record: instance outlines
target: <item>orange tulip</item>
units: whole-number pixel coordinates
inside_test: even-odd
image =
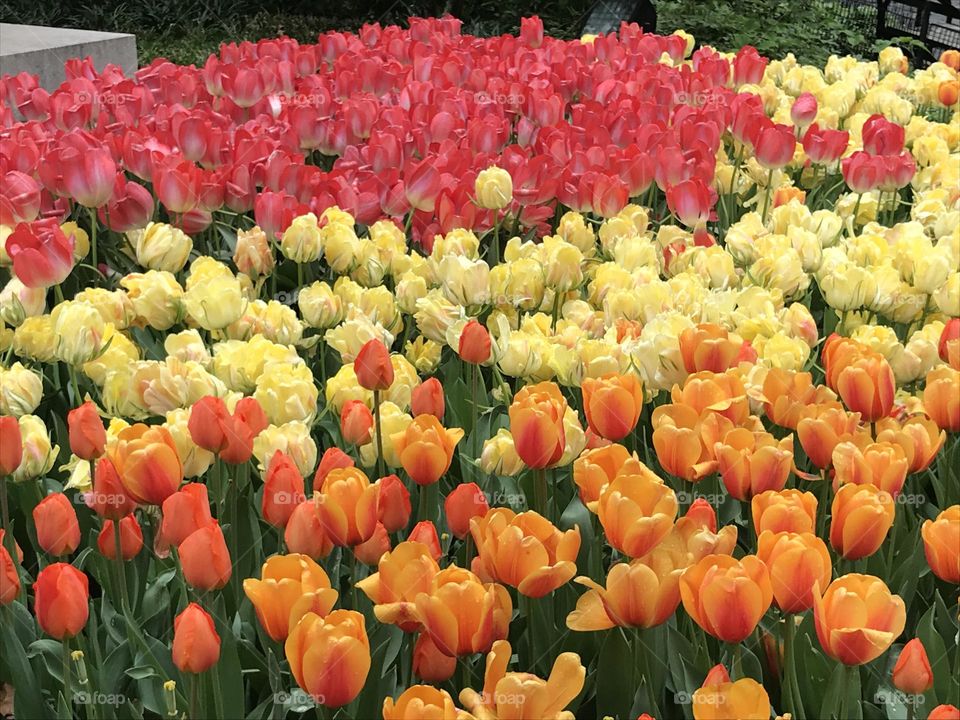
[[[162,552],[172,546],[178,546],[190,535],[197,530],[213,523],[206,486],[200,483],[191,483],[183,486],[180,490],[163,501],[161,525],[156,544]]]
[[[736,369],[722,373],[700,372],[689,375],[682,386],[674,386],[671,392],[671,403],[685,405],[695,410],[699,416],[708,410],[726,417],[734,424],[742,425],[750,414],[749,402],[741,375]]]
[[[960,371],[944,364],[931,370],[926,376],[923,394],[923,406],[925,411],[936,424],[942,429],[952,433],[960,432]]]
[[[731,681],[728,671],[722,664],[717,664],[709,670],[701,686],[716,685],[724,683],[730,683]]]
[[[460,428],[445,429],[434,415],[424,414],[416,417],[404,431],[391,435],[391,440],[403,467],[414,482],[421,486],[435,483],[445,474],[451,464],[455,448],[464,435],[464,431]]]
[[[0,478],[10,475],[18,468],[22,460],[22,436],[17,418],[4,414],[0,419]]]
[[[751,502],[751,506],[754,529],[758,536],[766,531],[774,532],[811,533],[815,531],[817,504],[816,496],[809,492],[802,492],[796,489],[788,489],[780,491],[768,491],[755,496]]]
[[[357,560],[368,566],[376,566],[383,555],[390,550],[391,544],[389,535],[385,527],[378,521],[374,531],[369,539],[362,543],[353,547],[353,551]]]
[[[686,569],[680,579],[681,598],[686,611],[697,624],[708,633],[725,642],[736,643],[742,642],[754,629],[771,604],[773,596],[771,582],[767,568],[756,556],[748,555],[738,560],[728,555],[708,555],[692,566]]]
[[[779,441],[767,432],[754,433],[744,428],[736,428],[725,435],[722,441],[715,446],[719,473],[728,492],[739,500],[747,500],[757,494],[770,490],[782,490],[793,468],[793,435],[788,436]]]
[[[326,532],[335,545],[352,547],[363,543],[373,535],[377,522],[377,505],[378,487],[370,483],[366,475],[356,467],[333,469],[325,478],[319,494],[315,497]]]
[[[879,549],[893,523],[895,514],[895,502],[891,494],[871,484],[847,484],[840,487],[835,496],[831,507],[832,517],[830,532],[830,542],[834,549],[847,559],[854,560],[870,556]]]
[[[198,529],[189,535],[177,548],[185,581],[197,590],[204,592],[221,588],[226,585],[232,575],[232,564],[222,531],[218,523],[214,522]]]
[[[804,451],[815,466],[821,469],[830,468],[834,448],[841,442],[854,440],[859,432],[860,417],[831,405],[809,405],[797,424],[797,436]]]
[[[360,693],[366,681],[371,665],[370,647],[363,614],[348,610],[336,610],[324,617],[308,612],[291,631],[285,643],[285,652],[291,671],[299,686],[324,707],[335,708],[348,704]]]
[[[371,434],[374,422],[373,416],[366,404],[359,400],[350,400],[344,404],[340,417],[340,424],[341,434],[345,442],[352,445],[362,445],[370,442]]]
[[[870,662],[884,653],[904,629],[906,617],[905,603],[898,595],[892,595],[883,580],[872,576],[852,573],[835,579],[821,595],[818,586],[814,591],[814,621],[820,644],[829,656],[849,666],[858,665]]]
[[[221,641],[212,618],[202,607],[192,601],[174,620],[174,634],[172,646],[172,659],[174,664],[181,672],[197,674],[207,671],[217,663],[220,657]]]
[[[748,676],[735,682],[728,681],[718,684],[705,684],[695,691],[691,700],[694,720],[768,720],[771,713],[769,697],[762,685]]]
[[[331,611],[338,597],[338,592],[331,588],[331,583],[324,569],[309,557],[302,554],[273,555],[263,564],[260,579],[248,578],[243,581],[244,592],[253,605],[261,626],[274,641],[283,642],[296,624],[308,611],[323,617]]]
[[[622,472],[629,473],[639,470],[639,460],[620,444],[610,444],[599,448],[585,450],[573,463],[573,479],[579,490],[580,500],[594,513],[602,488]],[[632,465],[632,470],[626,467],[631,458],[635,461]]]
[[[927,562],[933,572],[938,578],[955,585],[960,584],[960,505],[953,505],[940,513],[935,520],[926,520],[920,528]]]
[[[850,365],[861,356],[875,354],[869,347],[855,340],[833,333],[824,342],[821,357],[827,385],[834,390],[838,390],[839,375],[841,371]]]
[[[357,355],[354,362],[354,369],[359,385],[368,390],[386,390],[392,385],[394,378],[394,371],[388,350],[382,341],[378,339],[372,339],[363,346]]]
[[[20,592],[21,585],[17,566],[6,546],[5,539],[5,531],[0,528],[0,606],[9,604],[17,598]]]
[[[639,560],[652,567],[659,568],[668,564],[676,568],[684,569],[698,562],[705,557],[712,554],[731,555],[736,545],[738,533],[736,525],[727,525],[716,531],[695,516],[685,516],[678,519],[670,533],[647,554]]]
[[[804,204],[806,197],[806,192],[795,186],[779,186],[774,193],[773,202],[774,208],[790,203],[793,200],[797,200],[800,204]]]
[[[933,687],[933,674],[926,651],[922,643],[917,637],[905,644],[899,655],[892,672],[892,682],[897,689],[907,694],[918,695],[925,693]]]
[[[938,87],[938,99],[941,104],[948,108],[952,108],[957,104],[960,97],[960,81],[953,79],[941,82]]]
[[[567,404],[556,384],[549,382],[542,382],[537,384],[524,386],[515,396],[509,409],[510,429],[518,456],[528,467],[536,469],[549,467],[557,462],[563,454],[565,446],[565,431],[563,421]]]
[[[955,706],[943,704],[933,708],[927,717],[930,720],[960,720],[960,709]]]
[[[378,490],[378,518],[388,532],[396,532],[407,527],[411,512],[410,494],[403,482],[395,475],[391,474],[382,478],[377,482]]]
[[[946,432],[940,429],[934,421],[924,415],[915,415],[901,422],[893,418],[885,418],[876,424],[877,441],[895,443],[902,448],[908,462],[908,473],[917,473],[927,469],[946,441]]]
[[[679,348],[686,373],[695,373],[705,371],[721,373],[736,365],[744,341],[738,336],[732,335],[722,326],[711,323],[702,323],[685,329],[679,336]]]
[[[641,465],[642,471],[636,474],[620,475],[604,487],[597,505],[598,517],[611,546],[630,557],[639,557],[650,551],[670,532],[678,511],[677,499],[673,490],[647,468]]]
[[[69,412],[67,417],[69,441],[70,447],[73,454],[85,460],[92,460],[103,454],[106,441],[106,434],[103,424],[93,402],[89,400]]]
[[[652,414],[652,440],[658,461],[665,471],[675,476],[695,482],[716,471],[718,464],[714,453],[716,443],[735,426],[728,418],[713,412],[698,413],[694,408],[680,404],[668,404],[657,407]]]
[[[89,612],[89,585],[87,575],[67,563],[53,563],[41,569],[33,586],[34,594],[34,611],[41,629],[47,634],[59,640],[76,636],[86,625]]]
[[[444,654],[453,657],[488,652],[495,641],[506,638],[513,609],[510,595],[504,586],[494,583],[483,583],[474,573],[453,565],[437,573],[432,580],[430,592],[419,592],[415,597],[416,614],[439,651]]]
[[[421,543],[406,541],[399,544],[380,558],[377,571],[356,583],[357,588],[364,592],[374,604],[374,612],[379,622],[396,625],[406,632],[412,632],[420,627],[420,619],[416,612],[415,601],[417,596],[431,591],[434,578],[440,569],[429,548]]]
[[[860,485],[871,484],[889,493],[895,498],[900,494],[905,481],[909,463],[902,447],[896,444],[884,442],[869,443],[862,448],[851,442],[842,442],[836,446],[832,455],[835,472],[835,487],[847,483]]]
[[[123,560],[127,561],[138,555],[143,546],[143,538],[140,526],[135,516],[131,514],[118,521],[120,525],[120,554]],[[115,560],[117,556],[114,520],[105,520],[97,539],[97,543],[100,553],[109,559]]]
[[[430,378],[414,388],[411,394],[411,412],[416,416],[427,414],[435,416],[438,420],[442,421],[445,411],[445,404],[443,388],[439,381],[435,378]]]
[[[717,521],[716,512],[710,504],[705,498],[698,497],[691,504],[684,516],[697,525],[708,528],[712,532],[717,533]]]
[[[34,507],[32,514],[38,544],[48,555],[59,556],[73,553],[80,544],[80,530],[76,513],[69,499],[62,493],[51,493]]]
[[[127,494],[120,477],[115,467],[109,457],[100,457],[94,467],[92,489],[84,495],[84,500],[87,506],[100,516],[112,520],[117,520],[133,512],[137,504]]]
[[[562,533],[547,519],[532,510],[518,514],[507,508],[492,508],[484,517],[471,519],[470,530],[479,554],[473,560],[472,570],[485,582],[499,582],[516,588],[520,594],[536,598],[543,597],[572,579],[576,573],[576,562],[581,540],[579,527]]]
[[[896,386],[894,375],[891,367],[886,359],[877,353],[870,353],[857,358],[850,364],[839,370],[837,377],[837,390],[843,402],[851,411],[860,413],[864,421],[874,422],[889,414],[892,408]]]
[[[840,407],[835,393],[827,387],[821,385],[813,386],[812,375],[807,372],[794,372],[777,368],[771,368],[764,377],[762,388],[765,415],[776,425],[795,430],[807,406],[820,404]]]
[[[637,424],[643,406],[643,393],[642,382],[636,373],[619,374],[611,373],[598,378],[583,378],[582,387],[584,410],[589,426],[600,436],[613,441],[618,441],[630,434]]]
[[[341,468],[352,468],[355,464],[352,458],[337,447],[331,447],[326,450],[321,458],[314,476],[312,487],[314,491],[319,491],[322,486],[327,475],[332,471]]]
[[[766,565],[769,572],[775,603],[784,613],[799,613],[811,609],[814,601],[811,589],[816,581],[823,588],[830,582],[832,571],[832,560],[825,543],[813,533],[770,532],[766,530],[758,538],[757,557]]]
[[[411,531],[407,538],[408,541],[417,542],[426,546],[429,550],[434,560],[439,561],[443,554],[436,528],[432,521],[427,520],[418,522]]]
[[[491,355],[491,338],[488,330],[476,320],[471,319],[464,327],[460,335],[457,351],[459,356],[464,362],[477,365],[487,362]]]
[[[261,506],[263,518],[268,524],[284,529],[296,507],[306,499],[304,493],[304,481],[294,461],[287,455],[277,450],[269,463],[265,478]]]
[[[462,540],[470,531],[471,519],[484,517],[489,510],[489,506],[486,495],[476,483],[461,483],[445,497],[444,510],[448,527],[453,535]]]
[[[251,437],[256,437],[269,425],[269,421],[264,410],[260,403],[256,398],[247,396],[238,400],[234,408],[233,416],[235,421],[244,423],[250,431]]]
[[[229,416],[224,428],[226,444],[219,452],[219,458],[226,463],[236,465],[245,463],[252,457],[254,434],[252,428],[235,416]]]
[[[940,62],[956,71],[960,71],[960,50],[953,49],[943,50],[939,59]]]
[[[230,421],[230,414],[222,398],[209,395],[201,398],[192,405],[188,422],[188,429],[193,443],[199,447],[214,453],[218,453],[228,445],[227,426]]]
[[[941,333],[938,345],[938,354],[940,359],[955,369],[960,370],[960,317],[956,317],[949,320],[945,325]]]
[[[327,557],[333,549],[333,542],[327,535],[317,503],[312,499],[302,502],[296,506],[288,521],[284,530],[284,540],[289,551],[293,553],[303,554],[317,560]]]
[[[458,711],[451,696],[447,691],[427,685],[415,685],[406,690],[395,700],[390,697],[385,698],[382,713],[384,720],[458,720]]]
[[[175,492],[183,479],[183,471],[174,440],[167,429],[161,426],[149,426],[139,423],[125,428],[118,434],[116,444],[108,452],[128,494],[135,502],[151,505],[161,505],[165,499]]]
[[[412,667],[414,675],[423,680],[430,683],[441,683],[451,679],[456,669],[458,659],[445,655],[439,651],[427,633],[419,633],[414,647]]]

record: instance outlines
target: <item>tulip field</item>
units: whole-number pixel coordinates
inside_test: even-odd
[[[823,68],[762,56],[753,48],[709,48],[682,30],[662,37],[625,24],[615,33],[566,41],[545,36],[539,18],[524,19],[518,36],[472,37],[450,16],[320,35],[310,46],[285,37],[223,46],[199,68],[158,59],[131,75],[73,58],[58,89],[42,88],[30,74],[0,77],[0,711],[17,719],[620,720],[960,720],[960,50],[920,69],[893,45],[871,58],[831,57]]]

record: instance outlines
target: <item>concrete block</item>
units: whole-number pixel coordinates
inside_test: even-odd
[[[108,64],[117,64],[129,77],[137,68],[136,40],[134,35],[127,34],[37,26],[0,23],[0,76],[7,74],[15,75],[24,71],[38,76],[40,85],[48,90],[54,90],[65,80],[64,63],[71,58],[91,57],[96,68],[100,71]]]

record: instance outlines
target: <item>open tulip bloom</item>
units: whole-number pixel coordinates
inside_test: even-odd
[[[225,45],[198,68],[159,59],[129,76],[86,58],[67,61],[64,84],[45,89],[27,72],[0,80],[0,705],[17,718],[290,718],[474,720],[960,718],[958,599],[960,564],[960,52],[918,69],[893,45],[868,60],[834,56],[820,69],[743,48],[700,47],[686,31],[656,36],[627,23],[614,33],[568,40],[547,36],[539,18],[524,18],[517,35],[473,37],[451,16],[321,35],[310,45],[284,37]]]

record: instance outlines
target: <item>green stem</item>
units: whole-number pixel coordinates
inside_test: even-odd
[[[480,371],[479,365],[471,364],[471,385],[472,401],[471,406],[472,414],[471,437],[472,453],[473,459],[476,460],[480,458],[478,424],[479,411],[478,402],[478,376]]]
[[[197,720],[199,716],[198,713],[198,689],[199,679],[196,674],[190,674],[190,686],[189,713],[189,720]]]
[[[763,209],[761,217],[763,222],[766,222],[768,208],[772,192],[772,183],[774,170],[770,168],[764,199]]]
[[[115,548],[115,560],[118,570],[118,579],[120,587],[120,594],[121,608],[129,608],[129,602],[125,574],[124,561],[121,550],[121,533],[119,520],[114,520],[113,524]]]
[[[218,664],[215,663],[210,670],[213,687],[213,696],[215,712],[215,717],[220,718],[224,718],[223,703],[219,673]]]
[[[374,402],[374,412],[376,439],[377,457],[377,466],[378,478],[382,478],[384,474],[383,439],[382,436],[381,415],[380,404],[381,406],[380,390],[373,390]]]
[[[459,690],[462,690],[471,686],[471,673],[468,656],[465,656],[458,658],[457,665]]]
[[[650,658],[645,642],[645,630],[641,627],[637,627],[634,634],[633,645],[634,664],[638,675],[637,686],[644,685],[649,704],[648,709],[655,714],[655,717],[661,717],[657,696],[657,692],[653,685]]]
[[[546,475],[546,468],[536,468],[533,470],[534,476],[534,510],[541,515],[545,517],[547,516],[548,493]]]
[[[499,243],[501,219],[499,210],[494,210],[495,220],[494,225],[493,240],[491,248],[492,250],[492,261],[490,265],[493,268],[500,263],[500,252]]]
[[[98,223],[96,212],[94,208],[88,208],[91,228],[90,242],[91,244],[91,257],[93,265],[99,272],[97,231]]]
[[[62,647],[63,673],[63,679],[64,695],[68,708],[72,711],[73,704],[72,695],[72,685],[70,661],[70,647],[68,638],[63,638],[61,643]]]

